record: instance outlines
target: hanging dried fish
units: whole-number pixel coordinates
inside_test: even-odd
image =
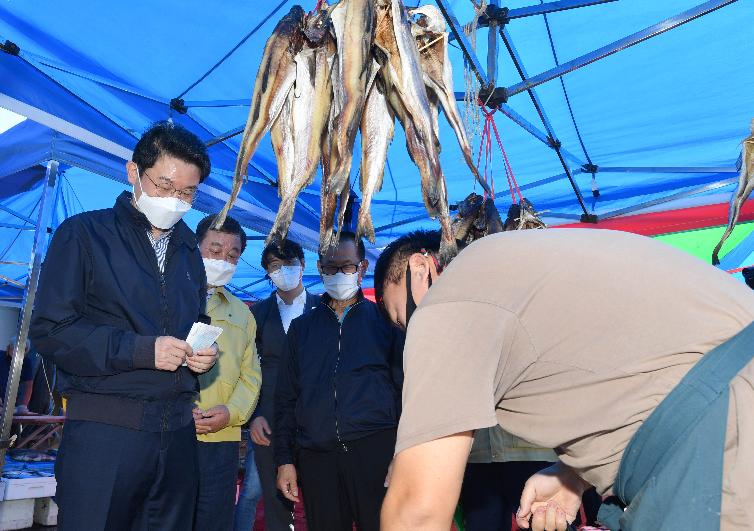
[[[539,229],[547,228],[547,226],[541,218],[541,213],[535,210],[531,202],[522,197],[520,203],[511,205],[508,212],[507,218],[505,222],[505,230],[516,230]]]
[[[266,44],[256,79],[248,118],[244,132],[234,174],[234,179],[230,197],[217,218],[216,227],[222,226],[229,211],[236,199],[247,174],[248,164],[262,138],[270,129],[277,118],[287,100],[289,92],[295,80],[295,56],[302,49],[304,42],[304,9],[300,6],[294,6],[279,22]]]
[[[742,206],[749,196],[754,188],[754,120],[751,121],[751,134],[742,142],[742,151],[740,161],[739,181],[737,187],[730,200],[728,223],[725,231],[720,241],[713,250],[712,257],[712,263],[716,265],[720,263],[718,255],[724,243],[732,232],[738,220]]]
[[[370,208],[373,195],[381,189],[387,157],[388,148],[393,139],[394,131],[394,113],[386,98],[384,85],[381,80],[372,86],[368,96],[361,124],[361,134],[362,156],[360,178],[362,197],[358,217],[356,237],[366,236],[370,242],[375,243],[375,234],[370,212]]]
[[[451,230],[444,176],[439,163],[439,143],[419,61],[419,54],[403,4],[401,0],[377,0],[377,29],[375,38],[376,56],[381,65],[380,72],[389,102],[405,131],[407,150],[420,172],[424,202],[430,216],[439,218],[443,236],[441,250],[442,257],[452,257],[457,251]]]
[[[454,234],[457,240],[467,244],[488,235],[504,231],[504,226],[493,200],[484,197],[477,194],[472,193],[458,205],[457,212],[452,224]]]
[[[280,190],[281,202],[271,231],[267,240],[281,242],[285,239],[293,216],[297,199],[302,190],[313,182],[316,170],[321,160],[322,140],[329,116],[332,98],[332,80],[330,74],[335,54],[335,42],[329,34],[323,34],[321,42],[316,48],[306,47],[295,58],[297,70],[295,87],[289,98],[292,102],[289,124],[285,124],[292,132],[293,168],[289,183]]]
[[[343,103],[339,113],[335,118],[334,129],[331,129],[331,174],[327,187],[328,193],[331,189],[337,194],[347,187],[350,175],[354,143],[359,127],[369,84],[372,77],[373,61],[371,51],[375,30],[375,11],[374,0],[341,0],[331,13],[333,27],[337,44],[337,53],[340,85],[336,88]]]
[[[412,25],[412,32],[419,48],[423,79],[427,89],[430,100],[434,99],[441,105],[446,118],[454,131],[466,163],[474,176],[482,186],[487,186],[473,161],[471,148],[463,121],[457,107],[455,100],[452,65],[449,58],[448,49],[449,36],[445,29],[445,19],[438,8],[432,5],[425,5],[408,11],[414,18]],[[435,121],[435,130],[439,130]]]

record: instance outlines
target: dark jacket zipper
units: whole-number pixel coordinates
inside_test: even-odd
[[[336,378],[338,370],[341,351],[341,345],[343,324],[348,314],[362,301],[358,301],[347,308],[343,317],[342,322],[333,308],[327,305],[333,313],[339,324],[339,330],[338,351],[335,365],[333,373],[333,384],[335,407],[335,419],[336,437],[338,442],[342,447],[345,452],[348,452],[348,447],[340,438],[338,418],[338,406],[337,391]]]

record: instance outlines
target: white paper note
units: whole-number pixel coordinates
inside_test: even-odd
[[[219,327],[208,325],[203,323],[196,322],[193,325],[187,337],[186,341],[192,348],[194,352],[208,348],[217,340],[223,331],[223,329]]]
[[[222,328],[213,326],[198,322],[193,324],[193,325],[186,339],[194,352],[208,348],[219,338],[223,330]],[[187,366],[186,361],[181,365]]]

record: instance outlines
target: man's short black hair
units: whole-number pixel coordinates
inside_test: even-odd
[[[197,226],[196,232],[198,241],[201,243],[209,230],[215,230],[224,233],[239,236],[241,243],[241,253],[245,251],[247,243],[247,235],[241,226],[238,221],[228,216],[222,226],[218,229],[213,228],[213,226],[218,214],[212,214],[201,220]]]
[[[360,261],[366,260],[366,250],[365,245],[362,238],[357,238],[355,233],[351,231],[341,231],[338,242],[334,246],[330,248],[337,247],[341,243],[345,241],[349,241],[354,242],[357,247],[358,256]],[[320,260],[324,255],[320,248],[319,254]]]
[[[302,246],[294,241],[287,239],[285,239],[280,246],[277,242],[272,242],[265,247],[262,253],[261,260],[261,266],[266,271],[270,261],[274,258],[284,261],[288,261],[298,259],[302,264],[304,261],[304,252]]]
[[[136,145],[131,160],[138,165],[140,173],[154,166],[158,159],[164,155],[169,155],[199,168],[201,176],[200,183],[210,174],[211,165],[205,144],[193,133],[182,126],[168,121],[160,121],[155,123],[145,132]]]
[[[439,251],[441,240],[441,231],[417,230],[400,237],[386,246],[378,258],[374,271],[374,286],[376,299],[381,301],[384,291],[384,287],[387,282],[398,283],[405,274],[409,257],[415,253],[426,251],[436,256]],[[443,267],[447,264],[439,264]]]

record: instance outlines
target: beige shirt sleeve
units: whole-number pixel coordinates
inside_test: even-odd
[[[504,373],[510,350],[520,332],[517,318],[508,311],[494,305],[470,301],[425,304],[415,313],[409,326],[404,355],[404,369],[403,410],[399,426],[396,453],[413,446],[457,433],[493,426],[497,424],[495,409],[497,402],[515,375]]]

